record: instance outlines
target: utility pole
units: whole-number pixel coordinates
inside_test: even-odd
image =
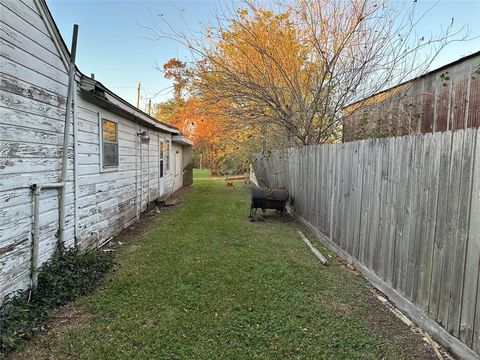
[[[149,99],[148,108],[148,115],[151,115],[151,99]]]
[[[140,92],[141,84],[139,81],[137,89],[137,108],[139,108],[140,102]]]

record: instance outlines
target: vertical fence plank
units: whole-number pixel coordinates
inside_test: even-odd
[[[416,168],[415,164],[416,150],[418,147],[415,136],[409,136],[410,144],[407,163],[408,175],[406,183],[405,196],[404,218],[402,234],[402,243],[401,241],[402,255],[399,288],[402,293],[408,297],[407,293],[408,286],[412,280],[409,276],[409,257],[411,256],[410,249],[410,244],[411,238],[410,229],[412,228],[412,224],[415,220],[412,214],[414,210],[416,181]]]
[[[477,351],[480,351],[480,345],[478,327],[480,324],[480,306],[475,305],[480,298],[477,292],[477,287],[479,276],[480,242],[480,144],[480,129],[478,130],[470,130],[476,132],[473,147],[473,174],[471,198],[469,220],[469,225],[466,249],[466,256],[464,286],[460,327],[460,339]],[[475,344],[473,339],[474,335],[474,320],[477,328]]]
[[[429,200],[431,184],[431,179],[433,175],[432,171],[433,163],[432,158],[433,134],[426,134],[424,137],[424,144],[422,154],[422,166],[421,175],[418,183],[420,193],[418,195],[419,203],[417,224],[415,234],[416,245],[415,258],[415,283],[412,292],[412,300],[416,303],[418,303],[421,296],[422,285],[425,280],[425,272],[429,270],[425,266],[427,263],[425,255],[429,246],[427,235],[428,221],[427,222]]]
[[[437,211],[432,265],[431,288],[429,304],[429,313],[434,319],[438,319],[439,299],[441,294],[442,274],[442,269],[444,261],[444,249],[447,213],[447,197],[449,185],[450,163],[452,136],[451,131],[442,133],[439,169]]]
[[[393,283],[395,288],[403,292],[402,283],[402,277],[406,275],[404,274],[405,260],[405,241],[404,226],[406,214],[405,209],[407,202],[407,196],[409,173],[410,173],[409,162],[412,142],[410,137],[404,137],[401,145],[402,151],[400,160],[400,170],[396,206],[396,216],[395,220],[396,224],[394,269],[394,276]]]
[[[313,191],[312,187],[313,183],[313,167],[312,162],[313,154],[312,149],[313,151],[313,146],[309,146],[305,149],[307,149],[307,167],[306,184],[305,188],[307,193],[306,200],[307,207],[306,216],[307,220],[312,224],[312,220],[313,202]]]
[[[329,233],[328,235],[332,241],[334,241],[333,236],[333,222],[334,220],[333,211],[335,199],[335,195],[334,184],[336,183],[335,178],[336,175],[335,170],[335,155],[336,145],[334,145],[329,148],[329,206]]]
[[[437,133],[432,136],[432,153],[429,183],[430,188],[428,198],[426,226],[426,233],[424,242],[425,246],[425,250],[423,256],[424,271],[420,272],[421,282],[421,288],[419,297],[420,305],[425,311],[429,310],[430,297],[431,291],[431,284],[433,269],[435,234],[437,222],[437,204],[439,192],[439,174],[442,152],[442,133]]]
[[[344,249],[346,248],[345,227],[346,216],[345,216],[347,196],[347,167],[349,155],[347,149],[349,145],[347,143],[343,143],[341,146],[342,155],[340,159],[340,177],[339,196],[341,200],[338,215],[338,232],[339,242],[340,246]]]
[[[310,151],[311,145],[303,147],[304,152],[303,156],[304,160],[303,186],[305,197],[305,205],[303,213],[304,217],[308,221],[310,221],[309,215],[310,205],[310,201],[311,193],[310,186],[311,182],[309,178],[310,172]]]
[[[388,190],[388,182],[390,174],[389,173],[390,152],[389,141],[386,139],[382,139],[380,143],[380,150],[382,154],[381,159],[379,177],[380,181],[379,186],[379,201],[378,224],[378,229],[376,247],[375,253],[376,253],[375,261],[378,275],[383,279],[385,279],[386,272],[385,259],[388,255],[388,238],[387,234],[388,230],[387,207],[388,197],[387,198]]]
[[[335,146],[329,146],[325,148],[327,149],[326,158],[327,162],[326,167],[326,178],[327,190],[325,198],[325,219],[327,231],[327,235],[331,240],[331,212],[332,190],[333,175],[332,158],[332,154]]]
[[[311,180],[313,183],[313,192],[312,197],[313,207],[311,211],[312,220],[312,224],[315,224],[315,228],[319,227],[317,212],[318,214],[318,196],[320,189],[319,179],[318,162],[318,145],[315,146],[312,146],[312,171],[313,175]]]
[[[317,157],[317,161],[316,165],[317,169],[317,186],[318,190],[317,194],[316,217],[317,218],[316,223],[318,224],[317,227],[320,231],[324,232],[324,228],[323,224],[324,224],[322,217],[322,210],[323,206],[322,201],[322,196],[324,187],[323,176],[323,146],[319,145],[316,149]]]
[[[401,160],[403,156],[404,138],[398,137],[394,139],[395,148],[394,152],[393,177],[391,180],[392,184],[391,195],[390,224],[391,223],[389,235],[389,262],[387,278],[388,283],[393,286],[395,274],[395,267],[398,261],[396,258],[397,254],[396,252],[397,246],[396,242],[397,230],[396,228],[397,224],[396,220],[398,215],[399,208],[398,207],[398,196],[402,171],[401,164],[402,166]]]
[[[358,259],[364,264],[366,264],[368,244],[367,241],[367,229],[369,210],[370,199],[369,188],[370,184],[372,143],[373,142],[369,141],[365,143],[364,160],[364,165],[362,177],[363,177],[362,195],[361,202],[360,227],[360,233],[359,252]]]
[[[397,158],[397,150],[398,138],[392,138],[388,143],[389,150],[388,151],[388,176],[386,186],[387,186],[385,204],[385,222],[386,222],[384,234],[385,248],[383,263],[384,274],[383,278],[387,283],[391,284],[392,278],[392,269],[394,258],[394,253],[395,225],[394,218],[395,214],[394,210],[395,194],[395,182],[398,177],[396,170]]]
[[[480,354],[480,282],[479,280],[477,284],[476,301],[476,309],[474,317],[473,334],[473,342],[472,346],[474,351],[475,351]]]
[[[306,194],[305,199],[305,209],[304,214],[307,221],[311,222],[310,214],[311,200],[312,193],[311,190],[311,184],[312,182],[310,178],[311,174],[311,150],[312,146],[307,146],[303,149],[305,149],[305,162],[304,189]]]
[[[362,210],[361,206],[362,202],[363,182],[364,169],[365,165],[365,141],[358,142],[357,165],[356,179],[357,183],[356,190],[355,203],[354,214],[353,241],[353,256],[358,259],[359,257],[360,240],[361,222],[361,216]]]
[[[371,185],[369,190],[371,199],[370,206],[370,213],[367,233],[369,245],[368,250],[368,266],[376,271],[377,270],[377,261],[379,254],[376,253],[378,241],[377,237],[378,229],[378,213],[380,193],[379,187],[382,161],[381,162],[382,155],[380,147],[381,142],[377,138],[374,143],[372,158],[373,159]]]
[[[410,209],[408,214],[409,224],[409,231],[407,237],[408,250],[407,261],[407,277],[405,293],[409,299],[413,299],[413,291],[417,278],[417,274],[418,270],[416,264],[417,254],[421,240],[417,236],[417,226],[421,224],[421,219],[419,217],[420,200],[421,198],[420,194],[422,179],[422,167],[424,136],[422,135],[417,135],[414,140],[415,144],[413,156],[413,163],[411,189]]]
[[[458,200],[458,221],[455,227],[454,247],[453,256],[453,266],[451,272],[451,285],[449,294],[447,330],[458,338],[460,329],[460,319],[465,269],[465,259],[466,241],[468,229],[469,215],[469,211],[471,203],[472,168],[473,164],[474,140],[474,132],[471,130],[464,130],[462,164],[461,166],[462,170],[459,175],[460,179],[460,184]]]
[[[374,233],[373,228],[375,220],[375,208],[377,197],[376,183],[378,167],[378,139],[372,140],[372,146],[370,149],[371,166],[369,176],[369,186],[368,190],[369,194],[368,218],[366,230],[366,239],[367,243],[366,256],[366,263],[369,268],[373,268],[373,261],[375,242],[376,240],[373,234]]]
[[[342,235],[344,239],[344,249],[349,253],[351,253],[352,244],[352,240],[349,234],[351,230],[351,223],[353,220],[351,217],[352,200],[353,194],[352,196],[353,191],[352,186],[353,186],[352,173],[352,159],[354,156],[354,151],[355,143],[346,143],[346,147],[345,149],[347,156],[345,162],[345,181],[344,185],[345,195],[345,199],[343,215],[345,219],[343,223],[342,230]]]
[[[349,149],[350,156],[348,166],[348,176],[347,180],[348,192],[349,190],[346,212],[346,234],[345,232],[346,240],[346,251],[352,255],[353,249],[353,243],[354,239],[353,236],[354,232],[355,212],[355,202],[357,182],[356,171],[358,168],[358,161],[357,157],[358,151],[358,142],[349,143],[350,148]]]
[[[331,210],[332,208],[332,239],[337,245],[339,240],[338,237],[338,222],[339,218],[338,214],[339,208],[339,202],[340,190],[339,192],[340,184],[339,186],[340,180],[340,167],[341,163],[340,159],[342,155],[340,144],[335,144],[335,156],[333,157],[334,175],[334,180],[332,188],[333,196],[333,200]]]
[[[318,145],[312,147],[312,175],[310,180],[312,183],[312,201],[311,218],[311,222],[317,230],[319,226],[317,214],[318,204],[317,198],[318,198],[319,187],[318,176],[319,178],[318,169],[318,158],[317,151]]]
[[[448,191],[446,227],[445,241],[444,246],[445,248],[441,282],[441,296],[439,300],[439,321],[443,326],[447,327],[448,321],[448,316],[450,301],[450,293],[453,282],[452,274],[455,254],[455,238],[456,232],[459,222],[459,207],[460,189],[462,166],[464,135],[464,130],[459,130],[453,133],[452,153],[451,158],[449,187]]]

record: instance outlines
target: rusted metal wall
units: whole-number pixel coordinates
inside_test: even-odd
[[[370,138],[403,135],[417,133],[424,133],[480,127],[480,52],[478,52],[407,83],[391,89],[358,103],[351,115],[346,117],[344,125],[344,141],[350,141]]]

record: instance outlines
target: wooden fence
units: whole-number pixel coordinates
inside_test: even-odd
[[[380,288],[404,311],[462,358],[478,357],[480,350],[480,300],[479,277],[480,239],[480,130],[468,129],[458,131],[359,141],[340,144],[317,145],[279,150],[272,153],[256,154],[253,159],[253,168],[260,184],[287,188],[293,197],[292,210],[323,239],[326,245],[350,259],[368,274],[367,278]]]

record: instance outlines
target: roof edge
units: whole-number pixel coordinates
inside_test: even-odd
[[[105,87],[99,82],[81,74],[81,79],[79,89],[81,94],[86,95],[86,100],[95,104],[101,107],[116,111],[128,116],[132,120],[138,120],[148,126],[173,134],[180,134],[179,130],[175,127],[157,120],[133,106],[117,95],[115,94]]]
[[[380,91],[364,98],[355,101],[344,106],[345,109],[356,104],[384,93],[392,91],[392,90],[402,86],[413,82],[417,80],[428,76],[434,73],[445,69],[449,67],[470,59],[480,55],[480,50],[479,50],[460,58],[452,62],[443,65],[439,67],[417,76],[413,78],[396,85]]]
[[[172,136],[172,142],[178,143],[185,146],[193,146],[193,141],[180,134],[181,135],[176,135]]]
[[[66,44],[64,41],[45,0],[34,0],[34,3],[47,28],[56,47],[59,52],[62,61],[68,73],[70,61],[70,53]]]
[[[95,86],[98,86],[113,99],[104,99],[104,100],[120,109],[152,126],[173,134],[179,134],[180,132],[178,128],[172,125],[161,122],[136,107],[106,87],[98,81],[92,79],[81,72],[76,65],[76,79],[82,83],[85,78],[95,82]],[[70,52],[51,13],[45,0],[34,0],[36,6],[43,20],[49,31],[53,41],[59,52],[63,62],[68,72],[70,60]],[[99,102],[102,98],[96,97]]]
[[[134,106],[124,99],[122,98],[106,87],[100,82],[85,75],[80,72],[79,73],[81,77],[80,88],[85,91],[90,92],[95,89],[99,89],[106,95],[102,98],[93,94],[98,100],[103,101],[115,106],[133,116],[153,126],[174,134],[179,134],[180,132],[178,128],[172,125],[160,121],[156,119]]]

